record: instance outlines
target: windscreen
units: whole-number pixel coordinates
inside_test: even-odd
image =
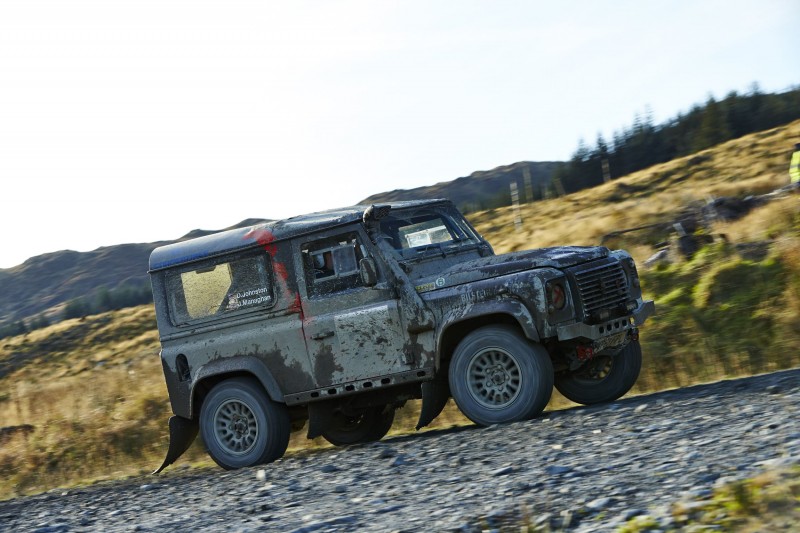
[[[462,246],[475,244],[479,242],[478,237],[461,216],[445,208],[434,207],[410,210],[401,210],[393,211],[386,217],[381,219],[380,226],[382,237],[391,243],[392,247],[403,255],[408,251],[422,251],[431,247],[447,251]]]

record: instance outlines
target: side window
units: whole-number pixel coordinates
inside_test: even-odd
[[[170,311],[173,323],[182,324],[192,321],[205,319],[239,311],[268,307],[273,304],[271,281],[264,256],[255,256],[207,264],[192,270],[174,271],[167,274],[167,286]]]
[[[346,234],[307,243],[302,248],[308,291],[311,296],[330,294],[344,290],[356,288],[363,285],[359,272],[359,260],[365,257],[365,250],[359,242],[355,233]]]

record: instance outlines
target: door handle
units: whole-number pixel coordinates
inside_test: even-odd
[[[334,335],[334,331],[325,331],[311,335],[312,340],[320,340]]]

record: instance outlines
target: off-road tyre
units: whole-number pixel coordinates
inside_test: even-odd
[[[270,400],[259,382],[252,378],[238,377],[223,381],[212,389],[203,402],[199,418],[201,435],[210,456],[222,468],[229,470],[272,462],[283,456],[288,445],[290,430],[290,418],[285,405],[276,403]]]
[[[642,353],[640,344],[638,340],[629,342],[618,354],[611,356],[600,356],[588,362],[581,368],[571,373],[565,373],[557,375],[555,381],[555,387],[564,396],[573,402],[585,405],[589,405],[613,401],[623,396],[633,387],[639,375],[642,364]]]
[[[394,421],[395,409],[391,406],[377,406],[368,409],[356,416],[346,416],[342,414],[336,414],[338,424],[322,433],[323,438],[335,446],[344,446],[354,444],[373,442],[382,439],[390,430]]]
[[[514,327],[503,325],[481,327],[464,337],[454,351],[449,370],[449,384],[452,397],[464,415],[477,424],[485,426],[530,419],[541,413],[552,395],[554,375],[552,363],[544,347],[527,339]]]

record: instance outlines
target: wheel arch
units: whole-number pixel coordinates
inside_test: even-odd
[[[208,393],[212,390],[214,386],[227,379],[238,377],[249,377],[255,379],[265,390],[270,400],[280,403],[285,403],[283,392],[269,370],[263,362],[253,357],[233,357],[214,360],[204,365],[198,370],[192,385],[190,396],[190,411],[193,418],[197,417],[203,402]]]
[[[443,325],[437,344],[437,368],[441,366],[443,362],[449,361],[460,340],[470,332],[483,326],[503,324],[518,328],[525,337],[534,342],[539,342],[540,338],[531,314],[521,302],[513,301],[485,302],[472,306],[469,313],[454,317]]]

